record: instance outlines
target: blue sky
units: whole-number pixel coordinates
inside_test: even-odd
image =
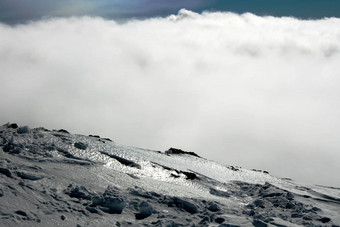
[[[208,1],[198,0],[132,0],[128,1],[114,0],[92,1],[86,0],[61,0],[57,1],[51,0],[0,0],[0,21],[4,23],[15,24],[48,17],[58,17],[81,16],[86,15],[103,17],[108,19],[123,20],[134,18],[144,18],[160,16],[166,16],[172,14],[176,14],[182,7],[196,12],[209,11],[230,11],[238,13],[250,12],[259,15],[286,16],[291,16],[306,19],[313,19],[327,17],[340,17],[340,1],[336,0],[240,0],[210,0]]]

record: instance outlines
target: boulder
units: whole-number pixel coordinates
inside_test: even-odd
[[[136,219],[141,220],[139,219],[144,219],[152,215],[153,210],[154,210],[152,206],[148,203],[144,201],[142,201],[139,206],[139,213],[138,213],[135,215]]]

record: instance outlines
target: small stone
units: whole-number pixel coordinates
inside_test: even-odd
[[[21,210],[17,210],[15,213],[20,215],[23,216],[27,216],[27,213]]]
[[[208,209],[209,210],[213,212],[216,212],[220,210],[219,206],[217,204],[213,204],[209,206]]]
[[[294,195],[290,192],[289,191],[286,195],[286,198],[289,200],[293,200],[294,199]]]
[[[221,224],[226,220],[224,218],[220,217],[219,217],[215,219],[215,222],[219,224]]]
[[[10,128],[14,129],[18,128],[18,125],[15,123],[13,123],[9,125],[8,128]]]
[[[10,170],[6,168],[0,168],[0,174],[2,174],[10,178],[12,178],[12,174]]]
[[[21,134],[29,133],[29,127],[27,126],[21,126],[23,127],[19,127],[17,130],[18,133]]]
[[[198,213],[198,209],[197,206],[189,202],[178,198],[174,198],[173,202],[177,207],[182,208],[189,213],[193,214]]]
[[[138,212],[135,216],[137,220],[144,219],[152,215],[153,210],[152,206],[148,203],[144,201],[140,203],[139,208],[139,214]]]
[[[59,129],[58,132],[69,134],[69,132],[67,130],[63,129]]]
[[[264,208],[264,201],[260,199],[258,199],[253,202],[256,207],[259,207]]]
[[[252,224],[256,227],[266,227],[269,226],[265,223],[259,220],[254,220]]]
[[[331,219],[327,217],[324,217],[318,220],[321,221],[323,223],[327,223],[331,221]]]
[[[109,209],[109,213],[116,214],[121,214],[126,205],[125,201],[121,198],[116,197],[107,197],[109,198],[105,198],[105,202],[104,202],[103,206]]]
[[[82,150],[86,150],[88,146],[87,144],[80,142],[76,142],[75,144],[74,142],[74,147],[75,147]]]

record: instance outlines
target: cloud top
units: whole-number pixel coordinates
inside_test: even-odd
[[[122,24],[100,18],[82,17],[51,19],[16,26],[0,25],[0,77],[2,87],[0,91],[0,122],[14,121],[33,126],[62,127],[77,133],[98,134],[110,137],[121,143],[140,147],[165,150],[170,147],[178,147],[196,152],[205,157],[225,163],[247,167],[267,169],[277,175],[314,183],[334,184],[339,182],[335,173],[340,172],[338,162],[339,158],[340,114],[340,80],[338,66],[340,59],[340,18],[317,20],[300,20],[288,17],[260,17],[249,13],[240,15],[231,13],[207,13],[199,14],[182,9],[178,14],[167,17],[132,21]]]

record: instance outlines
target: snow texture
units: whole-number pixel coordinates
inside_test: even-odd
[[[291,180],[276,178],[265,171],[244,169],[239,167],[221,165],[201,157],[194,153],[172,148],[164,152],[155,151],[119,145],[115,142],[95,136],[72,135],[65,130],[49,130],[42,128],[31,129],[26,126],[20,127],[15,124],[7,124],[0,127],[0,211],[1,217],[0,226],[222,226],[340,226],[340,188],[302,185]]]

